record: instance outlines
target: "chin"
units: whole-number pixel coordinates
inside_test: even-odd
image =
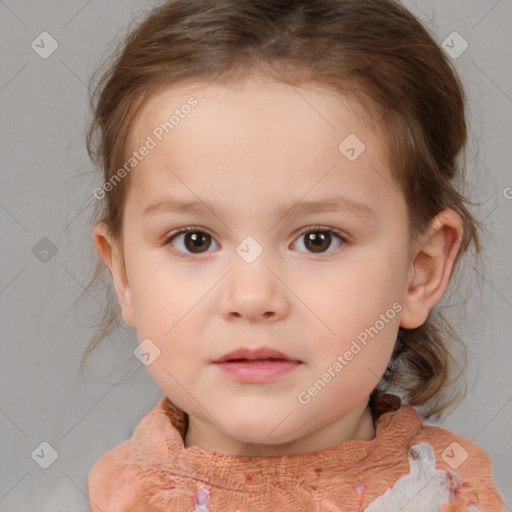
[[[248,446],[245,448],[250,451],[254,450],[255,446],[274,446],[286,444],[294,441],[295,439],[292,433],[286,432],[278,427],[279,421],[273,421],[263,420],[255,424],[248,425],[245,422],[243,426],[237,425],[230,428],[226,425],[226,428],[234,439],[239,442],[243,443]]]

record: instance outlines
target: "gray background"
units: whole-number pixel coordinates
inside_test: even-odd
[[[0,1],[1,66],[0,89],[2,184],[0,191],[0,218],[2,238],[0,290],[2,334],[0,428],[1,434],[0,511],[88,511],[86,477],[94,462],[110,448],[129,438],[142,417],[152,409],[163,393],[132,353],[137,344],[135,333],[124,325],[91,356],[83,374],[78,371],[79,360],[102,310],[103,295],[86,294],[73,306],[91,275],[94,252],[91,239],[92,190],[102,182],[87,157],[84,141],[86,122],[89,118],[87,90],[91,74],[108,52],[112,39],[136,16],[160,2],[144,0]],[[475,198],[483,202],[480,218],[484,218],[490,232],[485,241],[487,273],[482,276],[482,290],[475,286],[466,311],[468,320],[459,320],[458,329],[473,355],[468,368],[468,397],[455,411],[436,423],[478,443],[490,455],[495,482],[505,499],[504,510],[512,510],[512,373],[510,369],[512,314],[511,231],[512,199],[505,198],[506,187],[512,187],[511,161],[512,75],[511,0],[414,0],[404,4],[426,24],[440,43],[455,30],[470,44],[468,50],[455,60],[469,96],[470,146],[469,178]],[[58,42],[58,49],[45,60],[30,45],[45,30]],[[31,455],[46,440],[59,455],[49,469],[42,469]]]

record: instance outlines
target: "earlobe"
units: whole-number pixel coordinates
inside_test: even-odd
[[[135,317],[131,290],[128,285],[124,289],[124,295],[123,300],[119,299],[119,303],[121,308],[123,318],[127,325],[133,328],[137,328],[136,327]]]
[[[440,301],[448,286],[454,263],[460,248],[463,234],[463,224],[460,215],[451,209],[445,209],[434,218],[425,234],[419,240],[411,266],[403,311],[400,318],[400,326],[409,329],[417,328],[425,322],[431,309]]]
[[[93,237],[94,245],[98,254],[103,262],[109,270],[112,276],[115,289],[124,320],[129,326],[135,328],[135,319],[133,303],[131,291],[126,275],[123,259],[119,249],[118,244],[110,234],[108,227],[105,223],[101,222],[94,226],[93,231]]]

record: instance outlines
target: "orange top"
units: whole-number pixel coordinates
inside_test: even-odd
[[[322,450],[301,454],[263,457],[232,455],[203,450],[196,445],[185,449],[184,440],[188,424],[188,415],[164,396],[150,413],[143,418],[130,439],[113,448],[96,462],[89,473],[88,486],[92,512],[296,512],[352,512],[356,511],[375,512],[431,512],[502,512],[502,500],[493,482],[489,457],[478,445],[443,428],[423,425],[419,414],[412,405],[403,404],[398,410],[383,413],[375,422],[376,437],[372,441],[352,440]]]

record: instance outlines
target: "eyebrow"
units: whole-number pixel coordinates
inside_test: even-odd
[[[287,205],[282,205],[273,209],[273,213],[278,217],[282,217],[289,214],[294,215],[301,213],[329,212],[331,211],[346,212],[360,218],[370,218],[377,219],[375,211],[368,205],[351,199],[339,196],[334,196],[322,200],[306,201],[299,200]],[[188,201],[179,201],[170,199],[166,199],[148,206],[143,213],[143,217],[154,215],[161,213],[169,213],[184,214],[208,209],[213,212],[216,208],[198,200]]]

